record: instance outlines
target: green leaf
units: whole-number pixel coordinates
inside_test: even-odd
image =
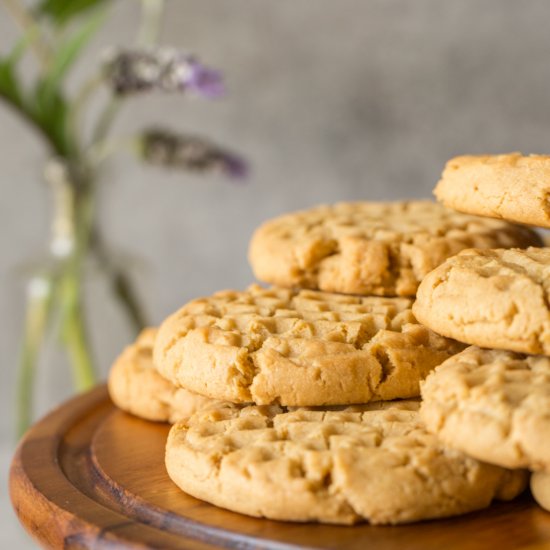
[[[66,132],[68,117],[68,109],[66,101],[59,90],[51,90],[44,81],[40,79],[37,83],[28,101],[29,110],[32,118],[36,124],[48,138],[53,145],[56,152],[63,156],[67,155],[71,150],[70,145],[67,140]]]
[[[59,25],[66,25],[71,19],[105,3],[110,0],[41,0],[36,9],[38,14],[49,18],[55,23]]]
[[[65,100],[60,92],[46,87],[43,81],[39,81],[32,94],[27,93],[21,88],[16,71],[17,56],[0,58],[0,97],[10,106],[25,120],[41,133],[48,143],[57,154],[64,156],[73,152],[74,146],[68,138],[67,133],[68,106]]]
[[[15,61],[18,59],[10,57],[0,58],[0,95],[4,97],[8,101],[16,106],[23,106],[23,99],[15,70]]]
[[[65,42],[58,47],[54,57],[42,84],[44,89],[42,93],[54,93],[57,89],[61,88],[62,81],[77,59],[79,55],[86,46],[105,20],[106,10],[102,9],[92,14]]]
[[[45,134],[48,135],[58,153],[65,156],[71,153],[74,148],[74,144],[71,144],[67,137],[68,119],[68,105],[62,93],[59,89],[52,89],[45,80],[40,80],[36,85],[32,99],[29,103],[32,109],[32,114],[33,118],[42,129]]]
[[[9,54],[6,59],[12,63],[15,66],[23,56],[27,50],[29,45],[34,41],[37,35],[37,29],[35,28],[26,33],[17,41]]]

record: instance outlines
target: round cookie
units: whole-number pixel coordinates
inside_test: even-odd
[[[550,248],[530,248],[526,250],[469,250],[449,259],[427,276],[420,285],[413,311],[419,321],[439,333],[466,343],[489,348],[506,349],[525,353],[550,355]]]
[[[332,294],[314,291],[277,288],[265,289],[255,285],[244,291],[224,291],[190,302],[162,323],[155,343],[154,362],[161,375],[175,384],[211,398],[239,403],[252,402],[263,405],[276,403],[287,406],[309,406],[358,403],[418,396],[420,382],[434,367],[462,349],[463,345],[435,334],[417,323],[411,311],[411,300],[407,298],[362,297]]]
[[[256,277],[260,280],[273,284],[352,294],[391,296],[414,296],[419,283],[425,275],[449,257],[466,248],[484,248],[541,246],[540,238],[532,230],[505,222],[461,214],[429,201],[379,203],[371,202],[342,203],[331,206],[323,206],[281,216],[265,223],[254,233],[249,250],[249,258]]]
[[[550,227],[550,156],[540,155],[523,156],[519,153],[497,155],[461,156],[449,160],[434,191],[438,200],[448,207],[467,213],[492,217],[544,227]]]
[[[282,520],[348,524],[366,521],[376,524],[396,524],[461,514],[487,507],[493,499],[511,500],[522,491],[526,482],[525,472],[507,470],[480,462],[459,452],[443,447],[436,437],[426,431],[418,415],[418,401],[405,401],[328,410],[299,409],[288,411],[278,406],[267,407],[226,405],[201,411],[183,423],[173,425],[169,435],[166,450],[166,467],[171,478],[186,493],[221,507],[253,516]]]
[[[531,492],[534,498],[539,505],[546,510],[550,512],[550,472],[539,471],[533,473],[530,480],[530,486]]]
[[[543,356],[533,356],[498,350],[487,350],[472,346],[451,358],[434,370],[421,385],[422,395],[421,416],[429,430],[445,444],[481,460],[507,468],[550,469],[550,358]]]
[[[212,404],[213,400],[207,398],[175,386],[160,375],[153,367],[152,354],[153,345],[157,330],[149,328],[142,331],[135,342],[124,350],[114,363],[109,374],[108,383],[109,394],[114,403],[120,408],[139,417],[149,420],[174,423],[190,416],[195,412],[207,405]]]

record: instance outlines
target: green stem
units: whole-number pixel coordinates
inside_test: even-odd
[[[12,17],[21,28],[25,34],[34,35],[34,39],[30,43],[36,58],[44,70],[48,68],[52,53],[49,45],[40,32],[40,26],[31,13],[17,0],[2,0],[5,7]]]
[[[93,150],[98,148],[101,149],[103,144],[108,136],[115,120],[117,114],[121,106],[122,100],[116,96],[112,96],[104,109],[100,115],[97,123],[93,132],[90,147]]]
[[[80,172],[70,171],[68,167],[61,162],[53,161],[45,175],[56,197],[56,218],[53,223],[54,235],[53,242],[61,242],[58,252],[53,246],[54,252],[59,255],[61,271],[60,276],[59,298],[61,306],[61,334],[63,343],[69,355],[75,386],[80,391],[90,388],[97,380],[90,346],[86,332],[83,304],[83,283],[84,265],[89,252],[94,213],[94,183],[85,169]]]
[[[66,152],[65,145],[58,140],[56,136],[52,134],[34,114],[30,112],[25,105],[17,100],[13,97],[0,93],[0,99],[4,100],[8,106],[18,114],[32,127],[37,130],[54,153],[61,156],[65,156]]]
[[[76,235],[76,248],[74,261],[79,267],[87,256],[89,252],[94,229],[95,207],[95,186],[93,181],[86,181],[83,186],[82,192],[78,194],[75,198],[77,202],[75,205],[76,227],[75,231]]]
[[[94,185],[92,180],[83,180],[79,186],[80,192],[75,194],[74,198],[75,226],[75,248],[67,264],[67,272],[65,276],[65,288],[67,303],[63,334],[71,360],[75,385],[78,391],[89,389],[96,381],[97,377],[93,362],[90,344],[87,337],[82,300],[83,293],[82,284],[84,265],[90,249],[90,242],[93,229],[94,210]]]
[[[81,301],[81,286],[75,275],[71,274],[65,282],[66,299],[68,300],[67,308],[63,326],[63,338],[69,354],[73,371],[73,377],[75,386],[78,391],[84,391],[91,388],[96,382],[97,377],[92,357],[91,350],[85,327],[84,316]]]
[[[116,139],[105,139],[102,143],[90,147],[88,151],[88,161],[90,165],[95,168],[99,168],[104,162],[116,153],[122,152],[124,151],[132,153],[137,149],[137,145],[139,142],[139,136],[126,136]]]
[[[157,41],[161,30],[164,12],[164,0],[142,0],[142,7],[140,28],[137,39],[138,44],[149,47],[154,45]],[[109,136],[113,124],[122,104],[122,100],[116,96],[112,96],[100,115],[92,136],[89,149],[92,151],[101,151],[105,141]]]
[[[138,44],[147,47],[151,47],[156,43],[162,27],[164,8],[164,0],[142,0],[142,9],[141,22],[138,34]]]
[[[31,424],[33,415],[33,388],[39,352],[49,323],[52,302],[54,283],[50,277],[37,276],[29,281],[26,318],[18,373],[17,394],[17,435],[21,436]]]
[[[71,255],[64,264],[64,270],[62,279],[60,300],[62,304],[62,321],[61,330],[62,340],[69,355],[75,388],[79,391],[84,391],[93,386],[97,379],[91,348],[87,333],[82,299],[83,291],[82,285],[83,265],[86,256],[82,249],[75,249]]]
[[[119,300],[120,304],[125,311],[134,331],[137,333],[147,326],[146,316],[132,281],[125,269],[111,260],[104,246],[99,234],[95,231],[92,237],[91,250],[97,258],[99,263],[108,275],[114,296]]]
[[[103,77],[100,72],[86,81],[78,91],[70,108],[69,112],[67,125],[73,135],[78,135],[79,126],[82,122],[83,114],[85,107],[95,91],[99,89],[103,81]]]
[[[146,327],[148,324],[136,291],[131,280],[125,271],[121,269],[113,270],[111,275],[114,292],[125,310],[128,317],[136,334]]]

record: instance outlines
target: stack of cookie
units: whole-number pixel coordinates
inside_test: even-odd
[[[399,523],[460,514],[487,507],[493,499],[512,499],[525,488],[526,472],[478,459],[429,432],[419,414],[420,383],[433,369],[460,356],[466,345],[419,324],[411,310],[419,283],[447,259],[465,249],[522,248],[542,243],[534,231],[508,222],[458,213],[431,202],[399,202],[395,203],[350,203],[316,208],[271,220],[257,230],[250,245],[250,260],[257,278],[273,287],[253,286],[244,291],[225,291],[189,302],[154,330],[146,331],[115,363],[108,383],[113,400],[123,409],[148,419],[174,422],[166,447],[166,464],[169,475],[185,492],[219,506],[254,516],[293,521]]]
[[[423,384],[421,415],[429,430],[447,445],[486,462],[508,468],[532,470],[531,488],[536,500],[545,508],[550,510],[550,453],[550,248],[530,248],[526,249],[467,250],[447,260],[423,279],[413,311],[418,320],[438,333],[472,345],[440,366]],[[524,156],[517,154],[494,156],[460,157],[449,161],[435,192],[439,200],[449,207],[465,212],[550,228],[550,156]]]

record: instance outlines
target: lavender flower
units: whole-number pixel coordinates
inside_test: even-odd
[[[152,129],[145,132],[142,136],[142,153],[145,160],[152,164],[175,168],[181,168],[199,172],[219,170],[234,179],[244,179],[248,172],[248,168],[244,160],[239,156],[219,147],[200,137],[178,134],[162,129]]]
[[[109,54],[104,71],[107,80],[116,94],[121,95],[157,90],[171,93],[175,92],[190,91],[207,98],[214,98],[223,95],[224,91],[221,73],[205,66],[192,56],[183,53],[175,49],[166,47],[153,50],[119,50]]]

